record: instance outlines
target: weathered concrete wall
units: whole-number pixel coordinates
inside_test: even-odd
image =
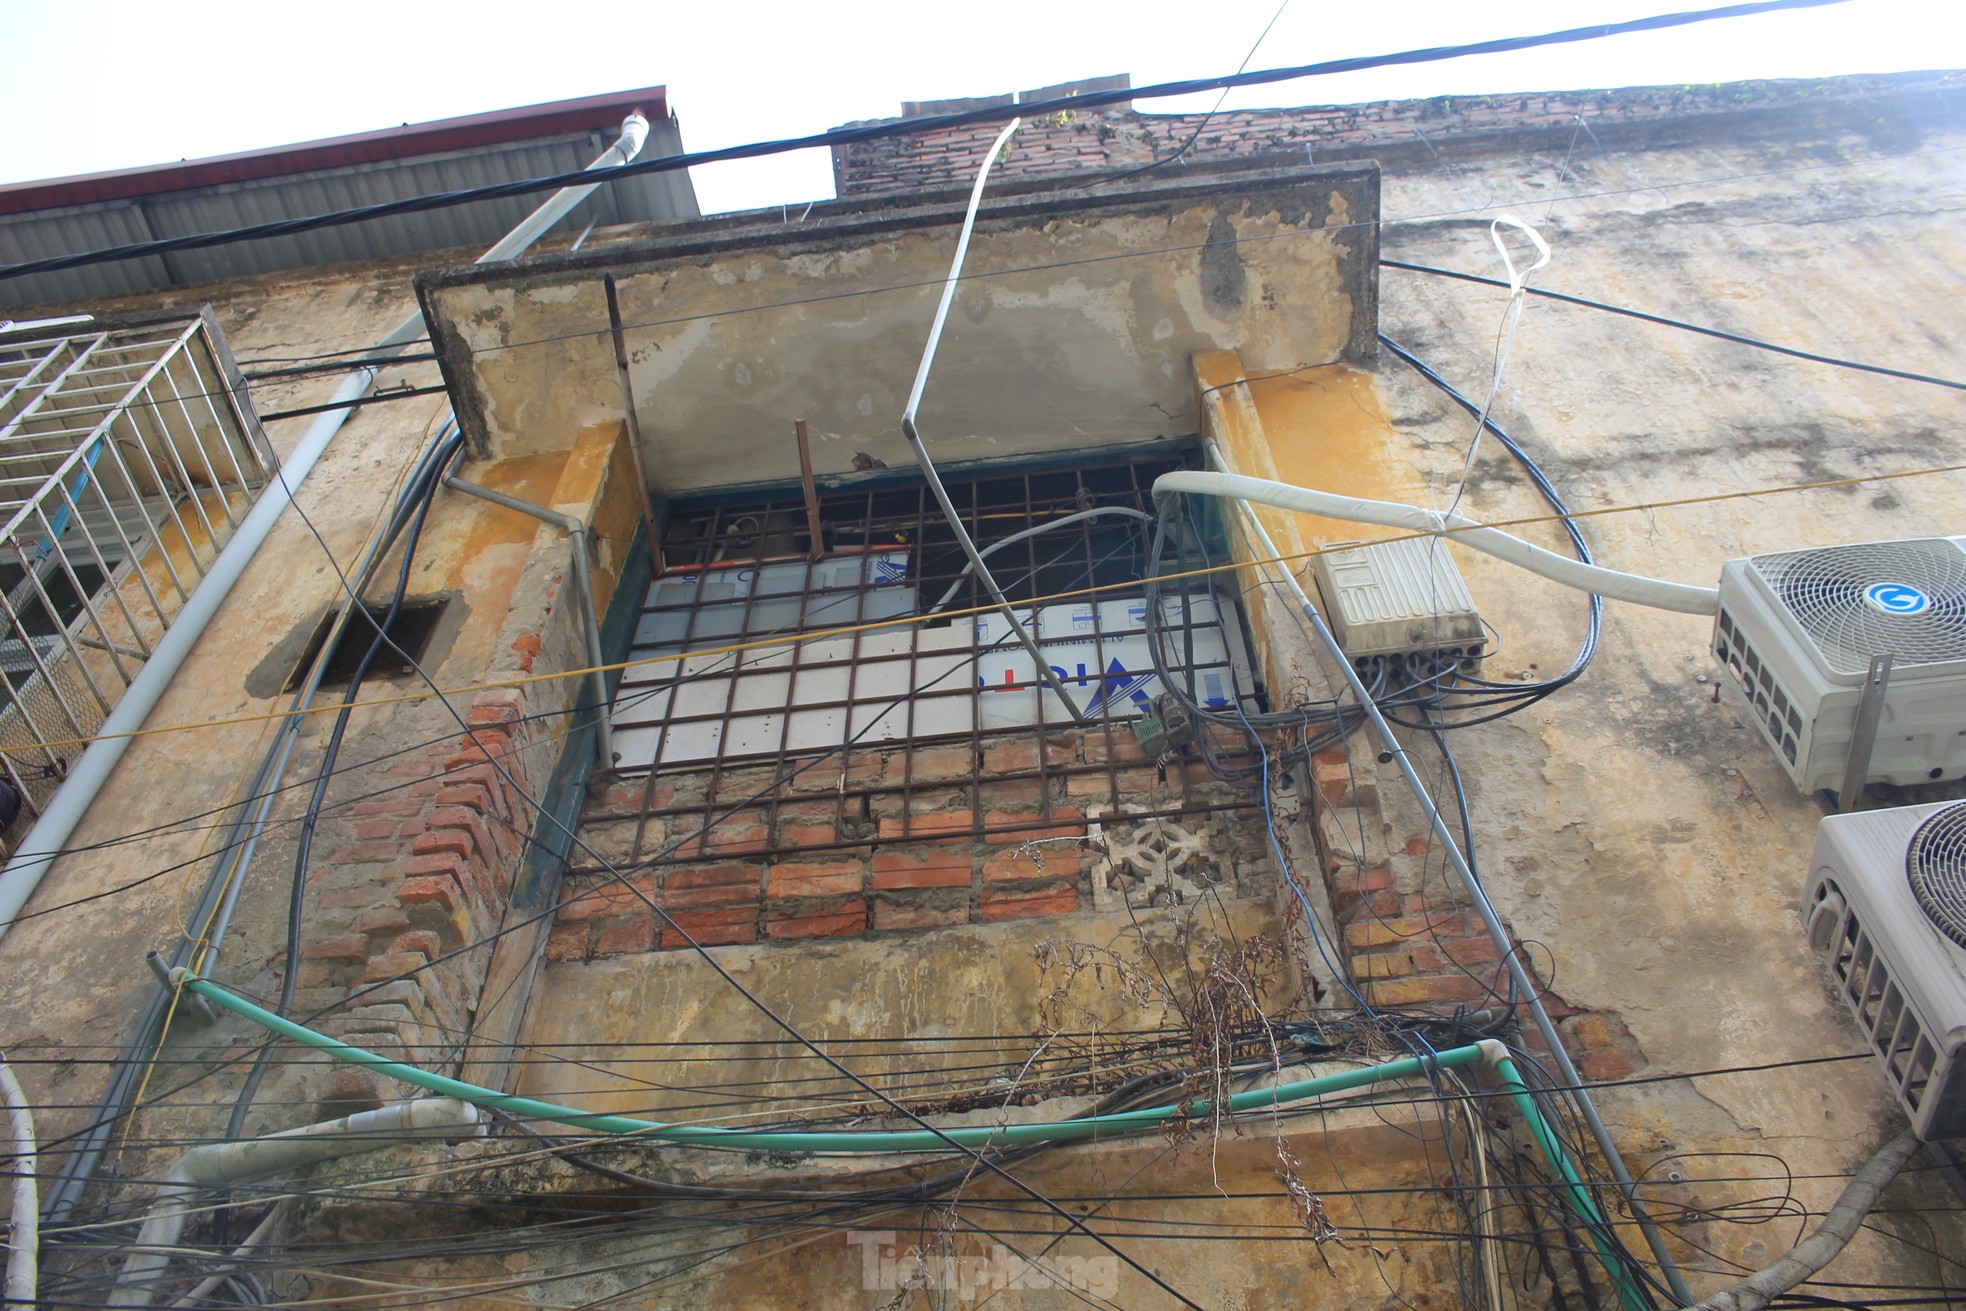
[[[439,704],[415,675],[370,678],[354,715],[312,853],[301,960],[285,961],[286,908],[299,816],[322,757],[330,716],[308,720],[216,969],[251,995],[273,997],[289,967],[298,970],[302,1013],[334,1005],[353,988],[385,979],[496,929],[533,816],[482,758],[488,743],[520,784],[537,793],[564,748],[563,710],[587,696],[581,683],[551,677],[520,690],[479,691],[486,682],[586,665],[564,534],[526,516],[446,492],[429,516],[407,589],[410,598],[448,600],[426,667],[438,687],[466,689]],[[142,959],[202,930],[183,919],[213,859],[218,830],[290,698],[281,688],[324,612],[346,600],[340,575],[350,569],[444,407],[441,397],[378,404],[356,411],[298,494],[297,505],[274,530],[74,836],[79,853],[59,861],[6,939],[5,1042],[20,1053],[50,1141],[76,1130],[153,980]],[[251,365],[355,348],[379,338],[415,308],[404,266],[345,269],[313,279],[206,289],[236,354]],[[593,519],[592,570],[604,606],[618,581],[640,525],[632,465],[616,424],[523,460],[466,464],[463,473],[499,489]],[[453,966],[367,996],[364,1013],[340,1013],[328,1025],[433,1054],[460,1046],[491,952],[477,951]],[[219,1134],[244,1067],[220,1067],[185,1104],[145,1112],[132,1131],[136,1155],[152,1134],[168,1142]],[[321,1082],[277,1065],[247,1130],[285,1127],[317,1118]],[[257,383],[253,399],[262,414],[325,400],[336,376]],[[170,1047],[209,1052],[249,1038],[237,1025],[204,1026],[180,1010],[172,1021]],[[383,390],[435,381],[430,365],[385,370]],[[275,450],[286,451],[312,420],[301,417],[268,426]],[[486,733],[467,751],[462,718]],[[400,547],[380,573],[394,583]]]
[[[554,446],[585,425],[622,413],[601,274],[616,277],[650,481],[665,493],[798,477],[792,421],[808,419],[818,474],[845,473],[857,451],[901,467],[911,458],[898,426],[952,254],[962,206],[938,205],[820,214],[799,224],[684,234],[632,251],[538,259],[511,270],[455,270],[427,276],[422,284],[468,433],[481,448],[508,457]],[[1010,192],[992,197],[978,226],[922,411],[920,424],[938,461],[963,461],[1149,440],[1193,431],[1186,358],[1193,350],[1232,346],[1263,367],[1290,368],[1371,352],[1376,259],[1372,169],[1262,173],[1252,178],[1159,184],[1143,194]]]
[[[1798,1207],[1817,1213],[1899,1120],[1867,1060],[1796,1064],[1861,1050],[1795,927],[1793,909],[1820,809],[1790,787],[1753,732],[1715,703],[1703,621],[1609,605],[1599,659],[1582,681],[1521,715],[1452,736],[1468,784],[1485,884],[1564,1014],[1615,1134],[1677,1236],[1696,1290],[1706,1292],[1784,1249],[1795,1229],[1745,1223],[1746,1203],[1791,1189]],[[1884,123],[1632,153],[1553,141],[1389,177],[1384,242],[1397,258],[1495,273],[1482,207],[1505,207],[1541,227],[1556,251],[1545,285],[1811,348],[1957,377],[1966,367],[1954,336],[1964,133]],[[1956,473],[1788,492],[1797,483],[1881,475],[1966,461],[1955,393],[1806,364],[1576,309],[1531,301],[1514,341],[1495,412],[1583,511],[1657,504],[1589,518],[1586,531],[1606,564],[1704,584],[1728,556],[1795,546],[1962,530],[1966,493]],[[111,844],[63,861],[7,941],[0,1035],[46,1113],[44,1136],[72,1132],[148,979],[141,952],[167,944],[208,831],[199,821],[124,840],[145,827],[224,807],[278,700],[254,682],[270,651],[334,600],[337,584],[305,524],[285,522],[152,722],[201,728],[140,738],[77,842]],[[1272,1139],[1258,1135],[1163,1166],[1142,1155],[1059,1154],[1030,1177],[1064,1196],[1180,1195],[1126,1203],[1134,1225],[1221,1223],[1238,1242],[1137,1238],[1176,1285],[1205,1304],[1372,1306],[1457,1296],[1445,1247],[1419,1235],[1453,1225],[1431,1194],[1370,1190],[1437,1186],[1438,1159],[1337,1118],[1319,1143],[1289,1140],[1336,1224],[1373,1240],[1312,1249],[1279,1200]],[[1036,1032],[1034,938],[1111,932],[1119,919],[1086,913],[835,944],[716,947],[768,995],[826,1033]],[[1474,424],[1395,360],[1257,382],[1247,389],[1278,476],[1439,505],[1451,498]],[[701,1235],[687,1232],[667,1250],[621,1238],[541,1249],[502,1263],[422,1262],[404,1278],[483,1273],[557,1301],[626,1293],[619,1305],[883,1305],[894,1290],[864,1287],[864,1253],[837,1234],[687,1272]],[[1345,845],[1326,835],[1334,906],[1348,927],[1392,923],[1401,941],[1345,933],[1349,954],[1396,982],[1453,977],[1422,948],[1452,959],[1457,896],[1394,777],[1366,751],[1317,771]],[[472,614],[432,672],[454,687],[576,659],[561,590],[567,559],[556,533],[462,502],[434,520],[412,591],[458,593]],[[547,965],[530,1040],[725,1038],[755,1032],[685,953],[648,952]],[[229,294],[218,311],[241,356],[302,354],[374,340],[408,305],[400,269]],[[603,555],[622,538],[621,456],[548,454],[614,405],[612,367],[600,345],[572,342],[548,381],[597,407],[543,419],[470,476],[543,500],[579,480],[609,519]],[[435,401],[375,406],[354,418],[300,499],[344,567],[431,416]],[[1830,1277],[1853,1284],[1932,1284],[1954,1276],[1966,1234],[1935,1173],[1902,1181]],[[1383,325],[1474,395],[1486,386],[1502,294],[1389,272]],[[1475,599],[1503,638],[1489,676],[1543,677],[1569,662],[1584,613],[1578,596],[1457,549]],[[286,799],[225,949],[222,976],[261,996],[277,987],[295,799]],[[217,1133],[238,1071],[228,1069],[138,1117],[126,1173],[153,1169],[172,1149],[150,1144]],[[456,731],[439,708],[362,710],[346,757],[365,760]],[[1547,513],[1501,452],[1483,447],[1461,508],[1488,520]],[[644,1106],[688,1097],[690,1085],[629,1092],[622,1072],[526,1064],[538,1089]],[[250,1040],[242,1025],[198,1029],[178,1016],[172,1058],[212,1062]],[[253,1129],[315,1119],[310,1083],[270,1093]],[[1264,622],[1272,668],[1318,669],[1275,606]],[[400,884],[383,871],[344,880],[348,911],[377,910]],[[387,866],[431,826],[422,810],[391,818]],[[320,399],[329,382],[269,386],[263,407]],[[407,1223],[397,1208],[359,1207],[349,1235]],[[409,929],[364,934],[358,975]],[[552,717],[574,693],[549,681],[526,711]],[[1273,906],[1236,903],[1236,923],[1279,928]],[[1244,367],[1296,373],[1297,358],[1260,359],[1244,346]],[[1129,1273],[1115,1300],[1155,1305]],[[1403,1000],[1452,1007],[1460,1000],[1432,987]],[[369,1296],[373,1287],[322,1281],[314,1292]],[[401,780],[443,787],[424,760]],[[1561,550],[1552,524],[1517,530]],[[1754,498],[1657,505],[1758,489]],[[1185,370],[1175,412],[1195,402]],[[319,758],[316,727],[297,769]],[[1316,525],[1286,525],[1309,548]],[[427,381],[427,366],[385,379]]]
[[[1739,1152],[1767,1152],[1801,1177],[1795,1193],[1816,1210],[1901,1121],[1868,1061],[1758,1069],[1864,1049],[1798,930],[1795,910],[1821,806],[1792,787],[1756,734],[1714,697],[1708,621],[1607,603],[1601,654],[1581,682],[1517,716],[1451,736],[1470,794],[1482,877],[1550,998],[1590,1078],[1638,1080],[1597,1094],[1635,1171],[1693,1181],[1660,1194],[1666,1210],[1744,1197]],[[1637,153],[1558,149],[1491,162],[1448,155],[1442,167],[1388,175],[1387,257],[1501,276],[1479,206],[1535,222],[1556,252],[1537,284],[1821,352],[1958,378],[1966,358],[1943,325],[1965,236],[1953,213],[1963,192],[1955,132],[1876,140],[1866,128],[1809,134],[1800,143]],[[1956,475],[1888,477],[1966,459],[1955,392],[1792,360],[1532,298],[1515,335],[1494,416],[1533,452],[1579,512],[1627,508],[1583,521],[1601,563],[1708,586],[1727,557],[1794,547],[1959,532],[1966,519],[1966,487]],[[1464,904],[1396,773],[1365,744],[1317,771],[1330,809],[1335,898],[1356,921],[1346,940],[1361,977],[1414,979],[1401,998],[1479,993],[1494,978],[1490,955],[1465,956]],[[1365,428],[1304,420],[1328,379],[1271,380],[1251,388],[1282,478],[1438,507],[1453,499],[1474,421],[1394,358],[1373,365]],[[1566,668],[1584,629],[1581,596],[1458,546],[1454,555],[1501,644],[1486,673],[1501,681],[1543,679]],[[1383,327],[1479,401],[1486,388],[1507,292],[1388,271]],[[1904,1212],[1953,1204],[1928,1176],[1908,1177],[1834,1273],[1854,1283],[1931,1280],[1929,1220],[1955,1251],[1962,1240],[1948,1215]],[[1534,519],[1514,530],[1557,552],[1567,548],[1522,472],[1492,440],[1476,458],[1460,512],[1491,521]],[[1781,1246],[1753,1227],[1710,1220],[1683,1230],[1687,1240],[1752,1268]],[[1437,751],[1417,734],[1408,744],[1448,799]],[[1962,795],[1958,784],[1888,794],[1877,805]],[[1789,492],[1798,483],[1883,476],[1884,480]],[[1351,540],[1386,534],[1357,526],[1332,531]]]
[[[1267,899],[1231,898],[1183,910],[1088,913],[823,942],[718,947],[715,961],[778,1015],[883,1087],[892,1078],[908,1100],[928,1104],[934,1075],[947,1071],[951,1086],[974,1082],[979,1066],[1011,1071],[1036,1058],[1028,1086],[1058,1095],[1040,1076],[1050,1033],[1065,1031],[1064,1043],[1095,1043],[1101,1030],[1119,1034],[1180,1022],[1179,1011],[1158,997],[1146,1000],[1107,972],[1071,970],[1063,958],[1078,943],[1135,967],[1181,979],[1197,967],[1212,938],[1278,934],[1280,925]],[[763,1012],[713,975],[693,952],[682,951],[549,965],[527,1041],[560,1051],[567,1063],[528,1066],[518,1090],[613,1113],[675,1115],[721,1096],[747,1102],[751,1090],[793,1084],[839,1084],[828,1095],[870,1102],[792,1042]],[[638,1056],[666,1046],[709,1061],[687,1087],[659,1089],[628,1074]],[[1259,1001],[1280,1014],[1293,1002],[1293,987],[1282,983]],[[891,1036],[861,1057],[854,1044]],[[611,1059],[626,1056],[629,1066],[610,1070]]]

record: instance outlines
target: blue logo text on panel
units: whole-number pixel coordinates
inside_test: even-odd
[[[1931,607],[1931,599],[1923,590],[1908,584],[1887,582],[1870,585],[1863,591],[1864,600],[1871,608],[1885,614],[1897,616],[1919,615]]]

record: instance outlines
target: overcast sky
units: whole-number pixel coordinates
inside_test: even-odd
[[[0,0],[0,46],[9,56],[0,88],[0,182],[62,176],[243,150],[663,83],[690,150],[817,132],[853,120],[894,116],[901,101],[984,95],[1115,73],[1130,73],[1136,85],[1233,73],[1278,9],[1278,0],[1124,0],[1120,3],[936,5],[917,0],[590,5],[343,0],[329,6],[240,1]],[[1966,5],[1959,0],[1850,0],[1836,5],[1529,52],[1270,85],[1231,97],[1230,105],[1269,106],[1531,90],[1966,68]],[[1701,0],[1520,0],[1505,6],[1454,0],[1289,0],[1249,65],[1251,70],[1519,35],[1704,6]],[[696,169],[693,179],[705,213],[831,197],[830,163],[822,151]],[[1213,95],[1138,104],[1161,113],[1208,108]]]

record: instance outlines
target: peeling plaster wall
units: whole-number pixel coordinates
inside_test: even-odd
[[[967,1070],[1000,1062],[1007,1073],[1031,1058],[1049,1029],[1131,1031],[1175,1022],[1163,1006],[1140,1005],[1109,971],[1097,978],[1066,969],[1061,953],[1074,942],[1114,953],[1114,958],[1179,979],[1201,963],[1204,938],[1278,934],[1280,926],[1267,899],[1229,899],[1184,913],[1144,910],[948,928],[843,942],[773,943],[715,948],[717,963],[805,1035],[830,1046],[868,1077],[952,1067]],[[831,1078],[828,1070],[686,950],[548,965],[526,1041],[552,1047],[581,1064],[529,1065],[518,1089],[528,1095],[557,1097],[602,1112],[661,1115],[700,1102],[718,1086],[742,1089]],[[606,1069],[610,1056],[638,1044],[691,1044],[711,1035],[719,1042],[749,1045],[686,1088],[662,1091]],[[855,1055],[855,1041],[892,1035],[879,1054]],[[939,1054],[934,1039],[996,1034]],[[1289,1007],[1294,989],[1282,985],[1264,1000],[1272,1007]]]
[[[650,482],[664,493],[797,477],[792,421],[808,420],[819,475],[847,472],[857,451],[899,466],[911,458],[897,427],[950,261],[962,210],[932,207],[726,232],[718,242],[692,235],[606,254],[534,261],[515,270],[441,272],[421,283],[470,434],[482,450],[508,456],[562,444],[568,433],[622,411],[601,275],[616,277]],[[1145,198],[1100,193],[1016,194],[985,206],[924,402],[920,424],[938,460],[962,461],[1139,441],[1194,431],[1186,358],[1196,349],[1231,346],[1265,368],[1288,369],[1368,353],[1376,268],[1374,171],[1369,168],[1152,188]]]
[[[0,1045],[36,1056],[23,1075],[34,1101],[54,1104],[38,1118],[50,1143],[76,1130],[108,1078],[108,1065],[154,982],[143,955],[153,949],[169,955],[214,854],[217,828],[291,698],[280,689],[324,612],[346,601],[340,572],[351,569],[407,467],[445,408],[441,396],[372,405],[354,412],[297,496],[253,561],[72,837],[78,853],[57,862],[0,948],[10,967],[0,979]],[[532,518],[447,492],[430,513],[407,593],[450,600],[427,664],[439,686],[463,687],[521,672],[529,636],[538,670],[586,664],[574,606],[563,589],[570,569],[565,534]],[[138,302],[145,306],[208,300],[243,368],[375,342],[415,309],[407,263],[342,268],[306,278],[273,277]],[[520,497],[595,516],[594,577],[605,605],[639,526],[633,471],[617,422],[522,459],[467,463],[464,475]],[[298,818],[321,759],[332,716],[317,713],[306,723],[220,959],[219,976],[260,997],[277,994],[283,965],[286,913]],[[409,753],[459,738],[458,720],[440,704],[429,700],[357,709],[328,803],[343,808],[369,797],[402,797],[414,780],[388,771]],[[363,840],[345,809],[331,812],[316,843],[308,922],[378,895],[377,887],[334,887],[335,874],[361,866],[351,848]],[[221,1133],[244,1066],[231,1065],[202,1083],[195,1107],[153,1110],[145,1124],[167,1141]],[[257,1133],[320,1119],[307,1061],[276,1069],[246,1130]],[[254,383],[254,405],[262,414],[324,402],[340,378],[329,375]],[[248,1041],[246,1028],[193,1024],[178,1016],[171,1041],[196,1046]],[[584,690],[561,679],[534,686],[532,708],[547,723]],[[427,690],[414,674],[368,680],[363,700],[389,702]],[[426,363],[384,370],[382,390],[438,381]],[[299,417],[267,425],[274,450],[286,454],[313,420]],[[512,765],[550,771],[562,740],[554,733]],[[386,595],[401,558],[392,552],[369,596]]]
[[[1709,621],[1608,602],[1597,662],[1580,682],[1527,712],[1452,736],[1469,789],[1483,881],[1536,971],[1573,1007],[1615,1015],[1629,1027],[1640,1078],[1860,1053],[1865,1045],[1805,944],[1795,913],[1822,806],[1794,789],[1761,739],[1715,691]],[[1946,377],[1966,377],[1966,354],[1951,328],[1966,237],[1957,215],[1966,192],[1959,131],[1878,137],[1868,126],[1775,145],[1494,156],[1387,175],[1387,257],[1504,277],[1483,218],[1431,217],[1491,206],[1537,224],[1555,252],[1536,284],[1810,350]],[[1957,472],[1738,498],[1730,494],[1966,463],[1959,393],[1780,357],[1588,310],[1530,299],[1515,336],[1493,415],[1538,458],[1577,511],[1638,507],[1581,521],[1601,564],[1709,586],[1727,557],[1799,547],[1962,532],[1966,485]],[[1601,1089],[1597,1097],[1635,1173],[1654,1178],[1763,1174],[1769,1152],[1801,1177],[1795,1194],[1817,1211],[1903,1121],[1868,1059]],[[1244,471],[1360,495],[1443,507],[1453,500],[1475,422],[1393,356],[1361,370],[1339,366],[1224,394],[1221,410],[1253,405],[1267,443]],[[1382,297],[1382,327],[1479,402],[1487,387],[1508,292],[1388,269]],[[1584,629],[1582,596],[1459,546],[1450,548],[1499,643],[1484,672],[1501,681],[1546,679],[1567,667]],[[1909,1176],[1886,1195],[1887,1211],[1833,1269],[1838,1279],[1892,1283],[1944,1277],[1906,1242],[1962,1251],[1956,1199],[1930,1174]],[[1459,897],[1396,770],[1361,742],[1350,757],[1362,805],[1337,795],[1335,814],[1378,862],[1410,853],[1409,876],[1442,907]],[[1491,440],[1476,457],[1459,512],[1499,523],[1558,553],[1569,548],[1519,467]],[[1752,1226],[1706,1221],[1684,1236],[1750,1268],[1787,1246]],[[1265,512],[1285,553],[1387,532]],[[1726,1205],[1766,1185],[1694,1182],[1661,1190],[1664,1205]],[[1316,654],[1271,605],[1271,659],[1314,669]],[[1966,785],[1876,790],[1873,806],[1960,797]],[[1435,748],[1419,734],[1408,741],[1444,805],[1451,800]],[[1355,399],[1350,423],[1335,419],[1332,395]],[[1293,565],[1315,596],[1307,560]],[[1689,1268],[1712,1263],[1686,1247]]]
[[[1791,788],[1760,741],[1712,692],[1704,622],[1611,604],[1599,661],[1584,680],[1531,712],[1457,735],[1488,888],[1546,978],[1574,1004],[1623,1017],[1654,1081],[1600,1090],[1599,1101],[1636,1171],[1690,1176],[1657,1195],[1704,1212],[1684,1233],[1724,1261],[1759,1266],[1785,1249],[1795,1228],[1728,1224],[1715,1209],[1774,1191],[1764,1181],[1723,1182],[1787,1164],[1799,1202],[1817,1212],[1900,1120],[1866,1060],[1681,1079],[1696,1072],[1855,1053],[1861,1045],[1803,944],[1793,911],[1820,808]],[[1956,337],[1966,133],[1882,124],[1738,146],[1499,153],[1388,177],[1385,243],[1395,257],[1495,273],[1484,220],[1436,218],[1496,204],[1540,225],[1556,250],[1542,284],[1814,349],[1957,377],[1966,369]],[[1584,510],[1966,462],[1957,393],[1842,372],[1537,300],[1517,333],[1495,413]],[[23,1072],[50,1139],[75,1130],[148,977],[140,958],[175,933],[180,876],[141,879],[201,860],[207,829],[136,830],[223,806],[276,701],[249,684],[268,651],[334,600],[338,585],[305,523],[287,518],[154,716],[157,727],[244,720],[138,740],[75,841],[112,844],[62,862],[6,945],[4,1046],[41,1053]],[[944,364],[975,360],[924,429],[973,453],[986,448],[982,400],[1086,394],[1080,378],[1020,345],[979,346],[1011,321],[1040,334],[1064,311],[1076,326],[1061,352],[1111,346],[1124,380],[1094,398],[1139,397],[1177,360],[1170,428],[1198,428],[1185,360],[1207,324],[1198,255],[1186,301],[1172,282],[1142,290],[1159,318],[1129,309],[1119,281],[993,280],[980,325],[958,303]],[[666,326],[663,350],[636,343],[652,477],[662,487],[784,476],[790,456],[732,454],[789,430],[791,368],[852,370],[879,337],[846,335],[837,354],[778,357],[763,312]],[[1473,423],[1395,361],[1384,357],[1252,388],[1278,475],[1443,505],[1452,495]],[[1606,564],[1708,583],[1724,557],[1795,546],[1962,531],[1966,484],[1948,474],[1592,517],[1585,529]],[[572,335],[521,368],[482,358],[484,436],[500,457],[469,476],[542,501],[579,475],[623,527],[620,456],[570,472],[565,453],[584,430],[619,422],[614,376],[590,285],[569,300],[483,301],[519,335],[559,321]],[[866,943],[852,949],[723,949],[763,983],[846,1025],[925,1016],[1028,1023],[1029,970],[1008,951],[942,978],[919,947]],[[451,685],[517,669],[511,637],[552,607],[554,649],[574,650],[556,588],[566,564],[557,534],[484,506],[436,521],[412,590],[459,592],[477,616],[435,673]],[[1399,1241],[1316,1254],[1252,1238],[1248,1245],[1164,1244],[1176,1283],[1211,1306],[1315,1299],[1319,1305],[1374,1307],[1453,1289],[1438,1247]],[[304,355],[373,341],[409,309],[408,269],[392,266],[228,289],[214,301],[240,356]],[[356,415],[299,498],[339,561],[347,563],[438,404],[375,406]],[[1388,272],[1383,325],[1474,395],[1486,384],[1503,296],[1493,290]],[[1458,554],[1472,592],[1504,639],[1489,674],[1544,677],[1567,663],[1582,622],[1578,597],[1474,554]],[[862,1289],[860,1254],[830,1239],[699,1284],[630,1296],[621,1305],[763,1305],[884,1303],[890,1292]],[[880,237],[881,269],[813,249],[805,266],[749,250],[630,277],[623,294],[673,274],[756,304],[835,275],[939,278],[947,244],[902,232]],[[730,1004],[676,955],[549,968],[545,996],[585,1000],[616,1033]],[[1851,1282],[1930,1283],[1943,1273],[1905,1243],[1966,1251],[1955,1198],[1930,1171],[1903,1180],[1832,1274]],[[292,830],[270,836],[226,952],[225,977],[263,995],[275,986]],[[872,414],[858,415],[868,385],[811,393],[832,406],[822,451],[881,450],[933,299],[920,288],[896,293],[890,333],[915,325]],[[1396,1155],[1383,1136],[1340,1134],[1300,1150],[1313,1188],[1392,1187],[1438,1182],[1423,1154]],[[1303,307],[1284,299],[1272,335],[1209,337],[1257,371],[1363,351],[1330,323],[1285,332]],[[486,1265],[491,1275],[535,1278],[545,1301],[621,1292],[633,1272],[547,1282],[548,1261],[621,1262],[632,1246],[571,1244],[547,1257]],[[1463,511],[1493,520],[1546,513],[1517,470],[1490,444],[1475,461]],[[1419,821],[1366,756],[1372,842],[1398,849]],[[152,1111],[139,1123],[157,1139],[217,1132],[229,1086],[221,1075],[209,1105]],[[448,730],[440,710],[389,720],[357,716],[360,756]],[[1064,1157],[1038,1180],[1059,1191],[1128,1177],[1141,1160]],[[705,340],[750,362],[753,401],[687,402],[685,390],[732,394]],[[249,1040],[243,1025],[185,1025],[172,1051],[226,1050]],[[1225,1155],[1231,1182],[1274,1184],[1258,1139]],[[323,399],[332,379],[262,385],[262,409]],[[317,1117],[314,1105],[278,1100],[248,1127],[274,1129]],[[1136,240],[1097,222],[1069,234],[1087,252]],[[1301,268],[1266,264],[1263,279],[1310,275],[1339,248],[1330,234]],[[1213,1187],[1212,1163],[1190,1154],[1175,1179],[1182,1192]],[[1373,1216],[1394,1229],[1441,1219],[1400,1203]],[[1193,206],[1164,222],[1206,236],[1218,215]],[[572,1009],[544,1013],[537,1033],[586,1033]],[[1701,1293],[1729,1277],[1688,1247]],[[520,384],[542,389],[522,417],[499,399]],[[437,280],[427,293],[447,305],[478,290]],[[1556,550],[1563,539],[1543,522],[1516,530]],[[1142,1215],[1191,1222],[1192,1209],[1143,1204]],[[623,307],[632,322],[660,308],[653,292]],[[1269,641],[1288,642],[1288,612],[1270,610]],[[1018,422],[1050,441],[1055,431],[1033,407]],[[306,420],[275,426],[275,447],[289,449]],[[384,380],[427,384],[434,371],[415,365]],[[1441,870],[1416,858],[1417,876],[1445,894]],[[1234,207],[1241,259],[1259,245]],[[710,276],[757,265],[756,282]],[[319,758],[316,726],[296,770]],[[1122,1305],[1152,1304],[1125,1284]]]

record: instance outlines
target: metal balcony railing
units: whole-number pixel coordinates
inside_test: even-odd
[[[277,464],[246,399],[244,385],[208,312],[185,311],[161,316],[0,327],[0,576],[0,767],[35,814],[171,623]]]

